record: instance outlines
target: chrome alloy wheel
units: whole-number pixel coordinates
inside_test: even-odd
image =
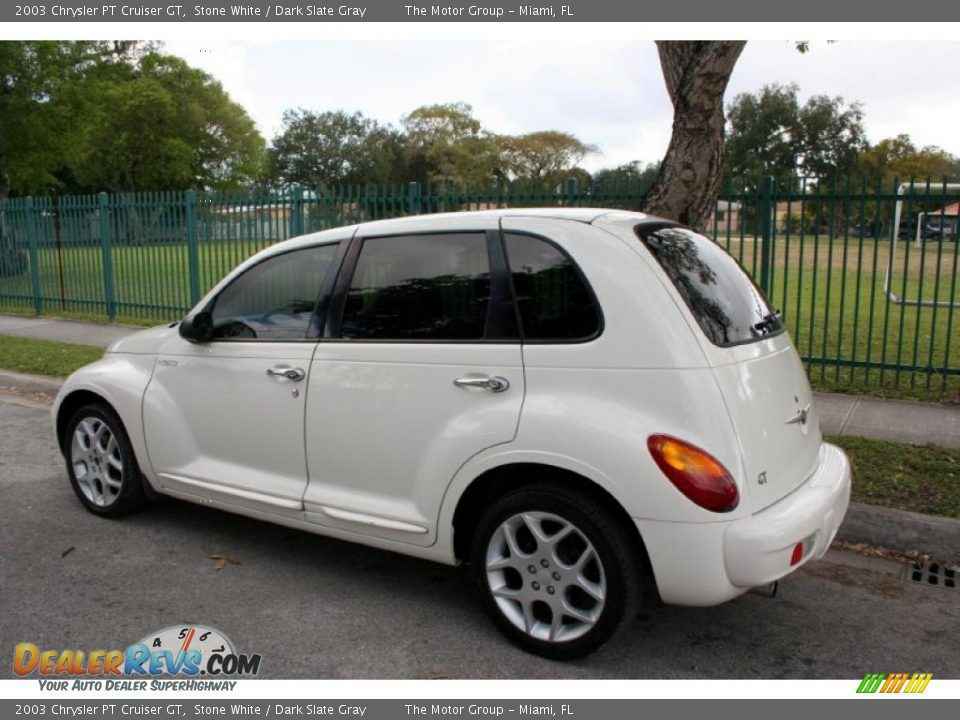
[[[489,588],[501,612],[513,625],[531,637],[541,641],[562,642],[573,640],[587,633],[598,621],[603,611],[607,592],[607,583],[602,564],[594,546],[576,526],[559,516],[544,512],[522,512],[503,521],[492,535],[487,547],[485,558],[486,575]]]
[[[123,472],[123,464],[120,446],[110,427],[100,418],[91,416],[83,419],[77,424],[71,443],[70,462],[78,485],[86,498],[95,506],[106,507],[115,502],[122,488]]]

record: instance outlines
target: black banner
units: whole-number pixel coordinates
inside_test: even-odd
[[[722,3],[711,0],[688,0],[672,3],[625,0],[569,0],[539,4],[509,3],[436,3],[413,0],[372,0],[325,4],[322,0],[240,0],[233,2],[214,0],[176,4],[170,0],[141,0],[132,3],[86,2],[79,0],[36,0],[22,3],[4,4],[0,8],[0,22],[354,22],[757,22],[865,22],[888,21],[907,22],[934,17],[940,23],[960,19],[960,3],[943,3],[939,0],[915,0],[911,3],[889,0],[876,0],[868,4],[830,0],[808,0],[802,3],[772,2],[768,0],[730,0]]]
[[[577,720],[633,720],[672,716],[714,718],[718,720],[775,717],[779,720],[807,720],[811,717],[839,716],[875,720],[900,720],[907,712],[912,720],[955,716],[958,702],[947,700],[910,700],[909,712],[900,700],[733,700],[635,700],[631,699],[547,700],[329,700],[195,700],[187,698],[148,700],[101,699],[77,700],[45,699],[38,700],[0,700],[0,718],[97,718],[102,719],[151,717],[163,720],[225,717],[288,718],[362,718],[366,720],[395,720],[408,718],[488,720],[494,718],[549,718]]]

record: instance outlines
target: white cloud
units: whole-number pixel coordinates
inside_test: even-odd
[[[802,99],[816,94],[839,95],[849,102],[858,101],[864,106],[866,131],[871,142],[902,133],[908,133],[918,145],[936,144],[956,155],[960,155],[960,140],[956,120],[960,99],[953,88],[960,56],[960,42],[882,42],[842,41],[830,44],[823,42],[813,43],[809,52],[803,55],[795,50],[792,43],[755,41],[748,44],[737,66],[728,89],[728,99],[738,92],[756,90],[764,84],[774,82],[799,84]]]
[[[527,41],[249,41],[214,39],[208,42],[168,41],[167,49],[217,77],[234,99],[246,107],[268,140],[281,126],[282,111],[293,107],[358,110],[379,120],[397,123],[403,114],[423,104],[461,100],[470,103],[485,126],[497,132],[518,133],[550,128],[567,131],[600,146],[602,153],[585,163],[591,169],[637,160],[648,162],[660,158],[669,140],[672,110],[664,89],[654,45],[649,41],[582,41],[535,39]],[[953,69],[960,61],[960,42],[816,42],[805,55],[787,41],[751,41],[741,57],[728,89],[727,97],[774,82],[797,82],[803,97],[824,93],[864,103],[868,136],[873,141],[906,131],[919,145],[934,144],[960,156],[960,138],[955,121],[960,105],[952,86]]]

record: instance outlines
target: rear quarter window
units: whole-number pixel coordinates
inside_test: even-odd
[[[772,309],[764,295],[734,258],[710,239],[689,229],[677,226],[641,224],[634,228],[635,233],[666,273],[710,341],[718,346],[727,347],[761,340],[782,332],[784,328],[780,313]]]
[[[504,237],[511,277],[522,328],[522,337],[525,342],[581,342],[597,336],[601,330],[601,315],[593,295],[571,259],[557,247],[542,239],[522,234],[506,233]]]

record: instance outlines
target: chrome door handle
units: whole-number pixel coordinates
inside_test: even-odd
[[[293,368],[289,366],[279,365],[266,370],[266,376],[274,377],[296,382],[302,381],[306,375],[305,371],[301,368]]]
[[[505,391],[509,388],[510,384],[506,378],[499,376],[483,376],[479,377],[464,377],[453,380],[455,386],[462,387],[475,387],[489,390],[495,393],[499,393]]]

